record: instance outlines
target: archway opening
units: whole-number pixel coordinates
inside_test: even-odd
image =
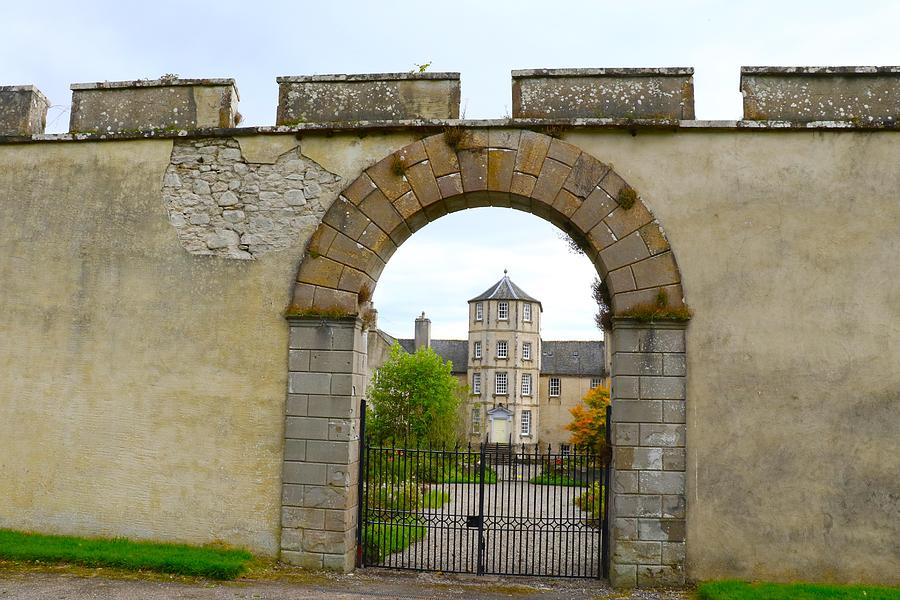
[[[597,307],[590,292],[597,270],[554,225],[534,216],[505,208],[473,208],[445,216],[419,230],[393,255],[382,274],[373,299],[378,317],[370,320],[367,336],[369,409],[361,468],[366,483],[359,497],[364,566],[518,575],[599,576],[602,572],[602,500],[605,457],[602,453],[602,422],[584,424],[582,429],[596,432],[594,444],[577,446],[569,429],[577,407],[589,414],[582,401],[590,389],[609,385],[603,337],[594,320]],[[457,409],[420,415],[414,410],[396,410],[420,391],[420,370],[415,381],[403,379],[413,368],[438,367],[431,352],[448,366],[447,381],[454,381],[456,394],[444,393],[443,400]],[[399,505],[391,500],[402,493],[408,504]],[[477,530],[464,524],[470,517],[481,525]],[[384,468],[404,461],[397,474]],[[484,460],[484,478],[475,468]],[[426,431],[425,437],[399,432]],[[431,394],[418,400],[434,404]],[[528,548],[543,548],[537,557]],[[596,410],[605,420],[605,406]]]
[[[612,523],[610,577],[618,585],[656,585],[683,581],[685,513],[684,484],[685,346],[683,324],[635,319],[648,306],[654,315],[684,306],[680,274],[665,234],[636,191],[607,165],[566,142],[527,130],[450,128],[443,133],[407,145],[364,171],[331,206],[309,243],[299,269],[288,317],[291,327],[289,394],[303,414],[287,413],[282,554],[287,561],[351,570],[360,547],[356,540],[359,503],[359,402],[366,386],[366,342],[363,334],[377,282],[396,249],[427,223],[463,209],[490,206],[513,208],[537,215],[564,230],[588,256],[607,285],[612,314],[613,469],[608,506]],[[303,522],[308,510],[325,510],[325,526]]]

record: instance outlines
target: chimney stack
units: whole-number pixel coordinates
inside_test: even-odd
[[[420,317],[416,318],[415,325],[414,342],[416,351],[417,350],[422,347],[430,347],[431,337],[431,323],[430,319],[426,318],[424,311],[423,311]]]

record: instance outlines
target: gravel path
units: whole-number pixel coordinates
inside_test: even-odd
[[[498,478],[497,484],[485,485],[484,511],[485,551],[485,571],[492,574],[598,577],[600,568],[599,530],[591,524],[589,515],[575,506],[575,500],[585,489],[580,487],[533,485],[527,481],[540,472],[540,465],[520,465],[512,472],[512,467],[501,465],[496,467]],[[384,559],[382,566],[450,572],[475,573],[477,566],[478,529],[467,527],[467,516],[478,514],[479,488],[478,484],[442,484],[431,487],[449,493],[450,501],[441,508],[421,511],[428,523],[428,532],[421,541]]]
[[[460,576],[450,576],[433,573],[413,573],[372,569],[345,575],[319,574],[312,578],[314,582],[275,581],[199,582],[181,583],[35,572],[22,573],[5,571],[0,566],[0,599],[33,600],[218,600],[254,599],[259,600],[302,600],[327,598],[331,600],[355,600],[374,598],[405,600],[420,599],[491,599],[509,598],[553,600],[612,599],[627,600],[686,600],[688,593],[675,591],[637,591],[626,593],[612,591],[604,582],[591,580],[546,580],[535,578],[511,578]]]

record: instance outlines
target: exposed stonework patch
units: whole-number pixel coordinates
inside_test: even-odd
[[[239,259],[251,259],[271,251],[287,248],[305,232],[310,232],[319,224],[326,210],[338,195],[340,177],[329,172],[313,161],[301,155],[298,147],[278,156],[273,165],[249,163],[243,157],[239,143],[234,138],[206,138],[190,141],[175,141],[170,163],[164,177],[162,191],[170,222],[175,228],[182,246],[190,253],[222,256]]]

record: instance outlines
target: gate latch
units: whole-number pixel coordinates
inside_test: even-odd
[[[466,526],[470,528],[478,528],[482,526],[482,519],[483,519],[481,515],[468,515],[466,521]]]

